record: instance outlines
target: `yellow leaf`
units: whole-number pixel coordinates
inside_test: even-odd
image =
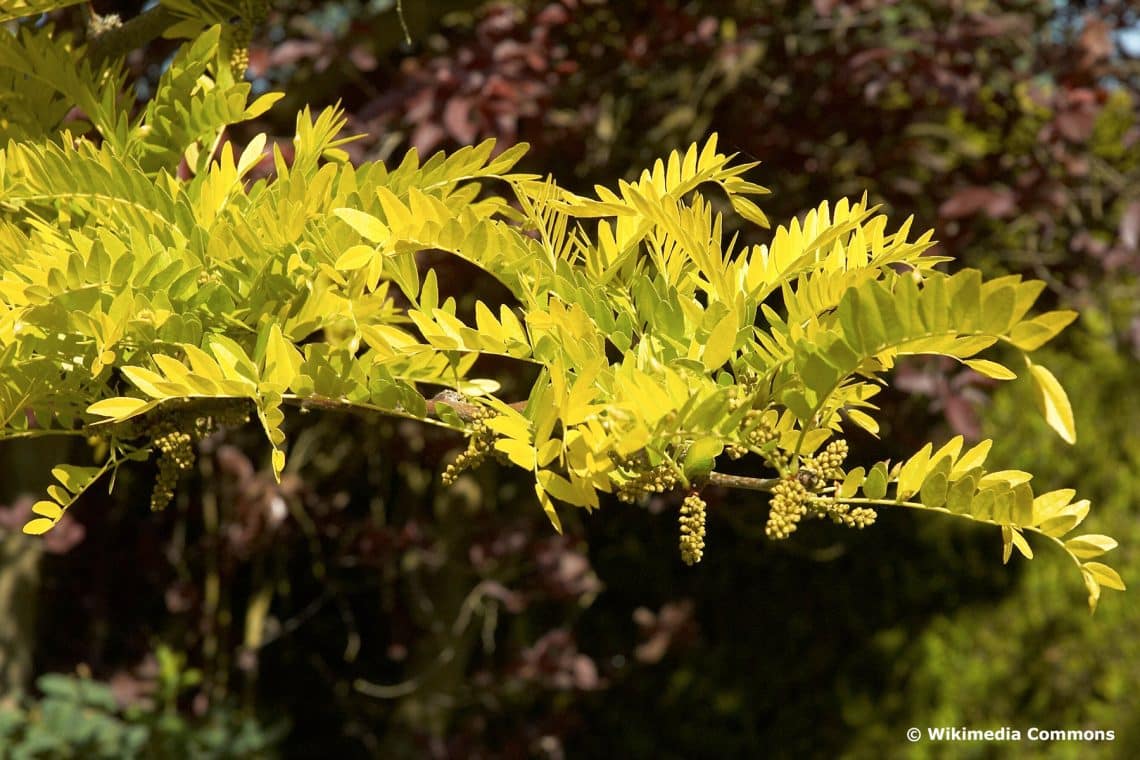
[[[525,470],[534,470],[536,463],[536,452],[532,445],[524,441],[516,439],[505,438],[495,441],[495,449],[506,454],[512,463]]]
[[[931,443],[927,443],[924,447],[906,462],[899,473],[897,487],[897,496],[899,500],[904,500],[918,492],[927,474],[933,447]]]
[[[1030,369],[1033,380],[1036,400],[1047,422],[1066,443],[1073,444],[1076,440],[1075,421],[1069,400],[1062,386],[1052,373],[1043,366],[1030,363]]]
[[[734,209],[744,218],[765,229],[769,228],[769,222],[766,216],[755,203],[748,199],[740,196],[733,196],[731,200]]]
[[[1077,317],[1077,312],[1066,310],[1048,312],[1028,321],[1018,323],[1010,332],[1009,340],[1012,344],[1025,351],[1032,351],[1039,348],[1054,337]]]
[[[1044,521],[1055,516],[1070,503],[1077,492],[1073,489],[1061,489],[1038,495],[1033,501],[1033,525],[1039,525]]]
[[[1089,593],[1088,601],[1090,613],[1095,612],[1101,591],[1100,585],[1092,573],[1082,567],[1082,575],[1087,589]]]
[[[1001,484],[1007,485],[1011,488],[1030,481],[1033,477],[1031,473],[1018,470],[1003,470],[989,473],[982,477],[979,483],[979,488],[991,488]]]
[[[1057,514],[1044,519],[1038,527],[1041,532],[1052,537],[1059,537],[1073,529],[1083,521],[1087,515],[1090,507],[1090,502],[1086,500],[1081,500],[1065,507]]]
[[[498,392],[502,385],[496,380],[489,378],[471,378],[469,379],[461,379],[457,385],[459,391],[469,396],[480,397],[489,395]]]
[[[278,483],[280,483],[281,475],[285,465],[286,456],[283,450],[275,448],[272,453],[272,464],[275,478]]]
[[[382,207],[390,227],[401,230],[405,230],[412,225],[413,217],[411,212],[390,189],[384,186],[379,186],[375,192]],[[385,241],[387,238],[388,228],[384,227]],[[379,220],[369,216],[379,224]],[[373,242],[383,242],[383,240],[373,240]],[[365,233],[358,229],[363,234]]]
[[[226,380],[238,380],[243,385],[253,385],[260,378],[256,367],[249,358],[240,344],[232,339],[220,334],[213,334],[208,337],[209,348],[225,371]]]
[[[110,418],[120,419],[130,416],[149,404],[144,400],[131,397],[117,397],[102,400],[91,405],[86,409],[87,413]]]
[[[993,379],[1002,380],[1011,380],[1016,378],[1016,374],[1000,363],[982,359],[974,359],[972,360],[967,360],[963,363],[980,374]]]
[[[1080,559],[1090,559],[1101,555],[1117,547],[1117,541],[1108,536],[1097,534],[1088,534],[1073,538],[1065,542],[1065,548],[1074,556]]]
[[[930,508],[941,508],[946,502],[948,491],[948,481],[946,475],[941,472],[933,472],[923,483],[919,491],[921,503]]]
[[[487,420],[486,424],[488,428],[508,438],[530,440],[531,432],[529,420],[513,409],[506,413],[500,414]]]
[[[597,506],[597,498],[594,490],[582,482],[573,483],[555,472],[548,470],[541,470],[537,473],[538,479],[542,486],[543,490],[559,500],[575,506],[587,506],[592,507]]]
[[[862,484],[865,478],[865,469],[862,467],[857,467],[852,470],[848,471],[836,495],[840,498],[849,498],[855,495],[858,489]]]
[[[737,332],[737,318],[734,312],[729,312],[714,327],[709,335],[701,358],[706,368],[710,370],[715,370],[721,366],[732,356]]]
[[[238,174],[243,176],[262,160],[265,146],[267,141],[267,137],[265,133],[258,133],[249,141],[243,150],[237,164]],[[248,118],[255,118],[252,115]],[[280,96],[284,93],[278,93]]]
[[[38,518],[30,521],[23,526],[23,533],[30,535],[42,535],[52,528],[57,523],[53,520],[45,518]]]
[[[963,435],[957,435],[945,444],[931,456],[931,461],[938,462],[945,457],[949,457],[952,463],[957,458],[961,450],[964,440]]]
[[[1018,530],[1012,529],[1011,534],[1012,544],[1028,559],[1032,559],[1033,555],[1032,551],[1022,533]]]
[[[984,463],[992,445],[992,440],[988,439],[982,441],[967,451],[954,465],[951,471],[950,479],[955,480],[976,467]]]
[[[161,354],[152,354],[151,359],[168,380],[178,383],[183,382],[189,374],[189,370],[177,360],[172,357]]]
[[[848,409],[844,411],[852,422],[872,435],[877,437],[879,430],[879,424],[874,418],[860,410],[854,409]]]
[[[274,103],[286,95],[282,92],[270,92],[259,97],[251,104],[247,107],[245,119],[253,119],[270,109]]]
[[[388,227],[376,217],[356,209],[346,208],[337,208],[333,213],[345,222],[369,242],[376,244],[381,244],[388,241],[390,234]]]
[[[150,397],[158,399],[167,398],[174,394],[167,393],[160,387],[167,384],[165,379],[156,373],[141,367],[125,366],[119,369],[130,382]]]
[[[271,326],[266,346],[265,361],[265,370],[262,379],[266,382],[279,386],[283,390],[288,388],[300,371],[304,359],[291,342],[285,339],[279,325],[275,323]]]
[[[375,248],[368,245],[358,244],[346,249],[337,259],[334,264],[335,269],[340,270],[354,270],[362,267],[369,263],[376,254]]]
[[[180,346],[186,354],[192,368],[195,373],[215,382],[221,382],[226,378],[221,368],[213,358],[199,347],[193,344],[181,343]]]
[[[47,500],[39,500],[32,507],[33,513],[48,518],[53,521],[58,521],[63,512],[61,506],[53,501]]]
[[[541,484],[537,482],[535,484],[535,491],[540,503],[555,529],[560,535],[562,532],[562,526],[551,499],[546,493]]]
[[[557,438],[553,438],[546,441],[538,450],[537,459],[539,466],[546,466],[558,456],[562,451],[562,440]]]
[[[1112,568],[1104,564],[1097,562],[1087,562],[1082,564],[1082,568],[1091,573],[1101,586],[1116,590],[1123,591],[1127,589],[1120,575]]]

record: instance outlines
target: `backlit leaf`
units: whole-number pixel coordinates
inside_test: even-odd
[[[887,489],[887,481],[885,467],[881,462],[874,466],[867,476],[863,484],[863,491],[867,498],[874,500],[881,499],[885,497]]]
[[[1012,380],[1018,376],[1003,365],[989,360],[979,359],[969,359],[963,363],[975,371],[987,377],[999,380]]]
[[[1062,386],[1053,374],[1045,367],[1030,363],[1030,371],[1034,383],[1035,399],[1047,422],[1065,442],[1072,444],[1076,441],[1075,421],[1069,400]]]
[[[63,510],[61,506],[54,501],[46,500],[41,500],[34,503],[31,509],[33,513],[47,518],[53,521],[57,521],[63,514]]]
[[[130,397],[116,397],[102,400],[91,405],[85,409],[88,413],[110,418],[119,419],[128,417],[143,408],[148,406],[148,402],[144,400]]]
[[[333,210],[334,214],[345,222],[364,238],[374,244],[382,244],[388,241],[390,234],[389,228],[379,219],[360,210],[349,208],[338,208]]]
[[[1086,562],[1082,564],[1082,569],[1089,571],[1101,586],[1121,591],[1127,590],[1124,582],[1118,572],[1112,568],[1104,564],[1097,562]]]
[[[375,247],[359,244],[348,248],[335,260],[334,267],[339,270],[354,270],[362,267],[369,263],[376,255]]]
[[[735,313],[729,312],[715,325],[706,342],[701,359],[707,369],[714,370],[723,365],[733,354],[734,344],[737,333],[737,319]]]
[[[1119,544],[1116,540],[1108,536],[1097,534],[1087,534],[1070,539],[1065,542],[1066,549],[1076,557],[1082,559],[1090,559],[1101,555],[1116,548]]]
[[[55,520],[44,518],[39,518],[28,521],[23,527],[23,532],[28,535],[32,535],[36,536],[44,534],[56,524]]]

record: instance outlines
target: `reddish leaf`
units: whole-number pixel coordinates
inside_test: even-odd
[[[971,186],[959,190],[939,207],[939,214],[946,219],[958,219],[971,216],[982,212],[993,218],[1008,217],[1016,211],[1015,195],[1007,188],[997,189],[979,186]]]
[[[456,141],[462,144],[472,143],[477,135],[477,126],[471,116],[472,106],[471,102],[468,98],[460,96],[453,96],[447,101],[443,115],[443,123],[449,135]]]

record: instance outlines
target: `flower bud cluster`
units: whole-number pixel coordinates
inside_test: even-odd
[[[769,515],[765,528],[766,535],[772,539],[783,539],[789,537],[797,528],[800,521],[808,511],[810,496],[809,491],[795,474],[785,476],[773,487],[769,510]]]
[[[249,44],[252,38],[252,29],[250,23],[243,19],[236,27],[232,39],[232,51],[230,57],[231,70],[237,73],[244,73],[249,63]]]
[[[495,415],[493,411],[484,407],[474,407],[470,413],[471,418],[469,435],[467,448],[457,456],[454,462],[448,465],[441,478],[444,485],[453,485],[464,471],[475,468],[482,464],[490,454],[494,453],[495,432],[486,425],[486,420]]]
[[[804,458],[798,470],[785,475],[773,489],[766,534],[773,539],[787,538],[793,533],[804,516],[828,517],[838,524],[860,529],[874,523],[877,513],[868,507],[854,507],[837,500],[833,494],[846,474],[842,466],[850,448],[845,440],[840,439],[830,442],[817,456]],[[832,487],[830,491],[826,488],[830,482]]]
[[[727,445],[727,454],[734,459],[739,459],[752,450],[758,450],[768,466],[782,473],[789,467],[790,460],[786,452],[779,448],[776,444],[780,436],[772,423],[770,410],[755,409],[748,412],[742,425],[744,445],[731,444]]]
[[[682,560],[689,565],[693,565],[702,559],[705,542],[706,526],[706,504],[697,492],[693,491],[686,496],[681,506],[679,522],[680,526],[680,551]]]
[[[734,411],[739,408],[745,400],[754,398],[758,388],[759,382],[759,378],[757,374],[750,369],[745,369],[737,374],[736,379],[736,384],[730,388],[730,399],[729,404],[730,410]]]
[[[624,479],[618,486],[617,494],[620,501],[633,504],[651,493],[663,493],[674,489],[680,481],[680,474],[673,462],[665,462],[653,467],[645,466],[630,473],[623,473]]]
[[[862,529],[874,523],[878,514],[872,509],[865,507],[855,507],[838,501],[832,497],[821,497],[813,500],[811,505],[821,517],[827,515],[834,523],[852,528]]]
[[[268,3],[264,0],[242,0],[239,6],[239,12],[237,21],[231,28],[231,51],[230,60],[231,70],[238,76],[244,75],[249,63],[249,48],[255,25],[261,22],[266,17]]]
[[[797,474],[800,481],[811,491],[818,491],[823,488],[825,481],[840,481],[846,476],[842,466],[848,452],[848,445],[845,440],[839,439],[829,443],[822,452],[813,457],[804,457]]]
[[[849,447],[847,441],[843,439],[838,439],[830,442],[823,451],[813,459],[813,469],[823,478],[833,480],[841,480],[845,475],[842,466],[849,452]]]
[[[748,444],[757,448],[762,448],[778,438],[778,434],[772,425],[763,419],[762,411],[755,410],[747,415],[745,421],[745,426],[752,426],[748,432],[746,437]]]
[[[178,482],[182,474],[193,467],[195,460],[195,444],[210,433],[220,425],[238,425],[248,421],[248,408],[246,403],[221,402],[207,409],[199,407],[161,411],[146,418],[134,428],[150,439],[158,453],[158,472],[151,498],[151,507],[155,512],[164,509],[172,499]]]

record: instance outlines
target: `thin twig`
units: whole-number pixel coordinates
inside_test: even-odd
[[[177,21],[177,16],[165,6],[159,4],[130,19],[119,26],[108,29],[91,40],[87,49],[87,56],[93,67],[97,69],[106,59],[113,57],[124,57],[131,51],[144,46],[161,35]]]
[[[781,480],[777,478],[757,478],[713,472],[708,477],[708,484],[730,488],[759,491],[770,491]]]

